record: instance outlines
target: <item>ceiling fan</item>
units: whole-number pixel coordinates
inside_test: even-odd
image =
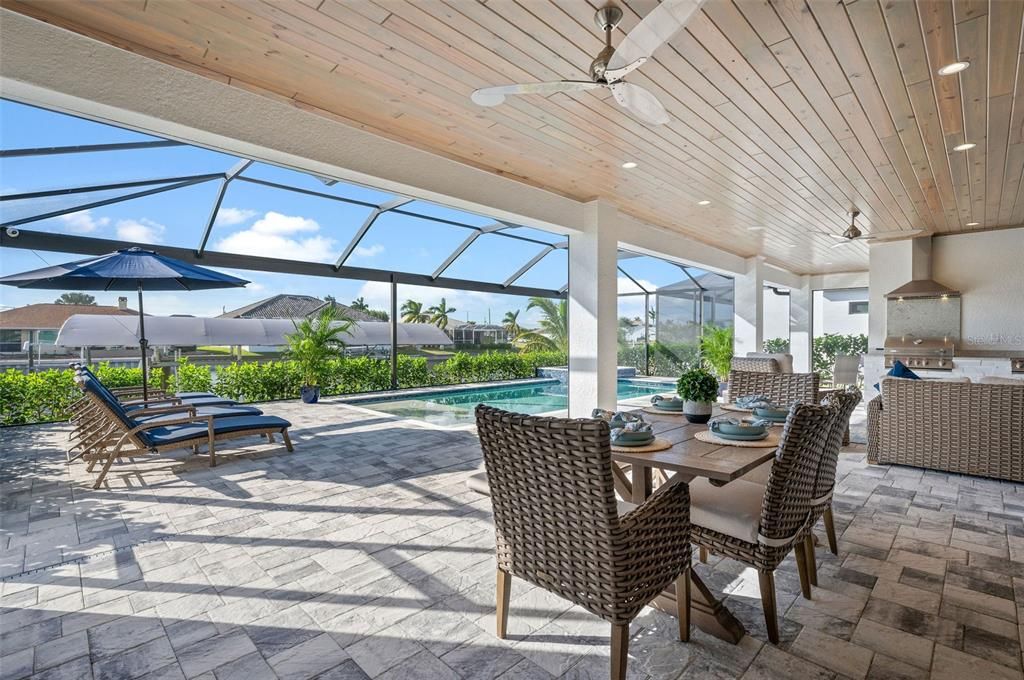
[[[611,34],[623,17],[622,9],[612,4],[597,11],[594,22],[605,35],[605,46],[590,65],[590,80],[565,80],[549,82],[514,84],[482,88],[474,91],[471,96],[472,101],[481,106],[496,106],[504,102],[507,95],[547,94],[590,90],[603,87],[609,88],[616,102],[643,122],[651,124],[665,124],[671,119],[657,97],[647,89],[624,81],[625,76],[643,65],[658,47],[673,37],[686,23],[692,14],[698,10],[705,0],[664,0],[631,31],[617,48],[611,47]]]
[[[850,214],[851,219],[849,227],[841,234],[835,234],[823,232],[825,235],[840,240],[830,247],[834,248],[846,245],[856,241],[861,241],[876,240],[880,241],[889,240],[897,240],[910,237],[926,232],[922,229],[884,232],[865,234],[856,226],[855,221],[860,214],[859,210],[853,209]]]

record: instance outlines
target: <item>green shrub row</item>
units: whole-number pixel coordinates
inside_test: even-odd
[[[242,402],[266,401],[299,397],[303,379],[296,364],[290,361],[238,362],[218,368],[215,382],[208,366],[193,364],[183,358],[166,386],[169,391],[208,391]],[[398,355],[398,383],[403,388],[527,378],[535,377],[537,367],[566,365],[567,357],[561,352],[489,352],[471,355],[459,352],[448,359],[430,366],[424,357]],[[27,374],[11,368],[0,374],[0,407],[3,425],[17,425],[67,419],[69,406],[82,396],[73,381],[73,371],[53,369]],[[389,360],[358,357],[326,361],[320,382],[323,395],[336,395],[385,390],[391,386]],[[139,386],[142,382],[141,369],[110,366],[104,363],[93,367],[94,372],[109,387]],[[150,387],[161,387],[162,375],[158,372],[150,376]]]

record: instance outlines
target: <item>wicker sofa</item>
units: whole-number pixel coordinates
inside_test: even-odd
[[[882,395],[868,403],[868,462],[878,464],[896,464],[1024,482],[1024,385],[966,383],[886,378],[882,383]]]

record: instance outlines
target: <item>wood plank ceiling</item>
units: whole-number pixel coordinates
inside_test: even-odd
[[[582,78],[602,43],[592,15],[605,0],[107,0],[98,3],[54,0],[2,0],[3,6],[142,54],[449,157],[581,200],[604,196],[629,214],[747,257],[756,254],[799,273],[866,269],[867,249],[863,243],[838,247],[820,231],[842,232],[852,206],[863,212],[858,224],[865,231],[925,229],[939,234],[1024,224],[1024,74],[1021,69],[1022,0],[710,0],[681,33],[628,79],[655,92],[673,117],[669,125],[648,127],[619,109],[606,91],[509,98],[505,105],[488,109],[470,103],[471,90],[492,84]],[[656,5],[655,0],[629,0],[614,45]],[[957,75],[939,76],[936,69],[955,61],[970,61],[970,67]],[[977,146],[964,153],[951,150],[968,140]]]

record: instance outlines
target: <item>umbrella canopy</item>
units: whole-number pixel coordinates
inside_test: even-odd
[[[139,303],[139,337],[144,398],[148,398],[145,321],[143,306],[143,291],[196,290],[244,287],[248,281],[170,258],[149,250],[133,247],[105,255],[0,278],[0,284],[33,289],[110,291],[137,290]]]
[[[242,287],[249,283],[245,280],[167,257],[155,252],[136,248],[131,248],[104,255],[0,278],[0,284],[33,289],[107,291],[137,290],[140,286],[148,291],[197,290]]]

